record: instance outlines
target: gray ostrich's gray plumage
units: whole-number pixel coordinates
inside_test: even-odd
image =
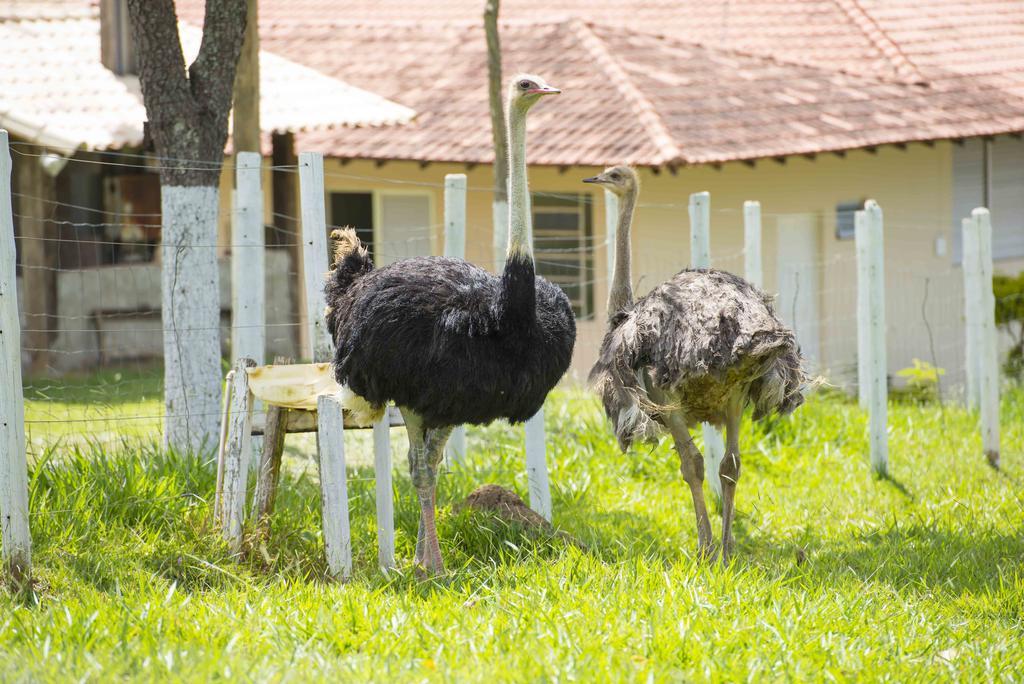
[[[659,433],[660,413],[671,408],[681,410],[689,423],[704,422],[722,425],[729,407],[753,405],[755,420],[773,413],[788,414],[804,401],[800,390],[806,381],[794,333],[775,315],[770,296],[743,279],[721,270],[684,270],[611,318],[598,360],[590,374],[590,383],[600,395],[621,447],[626,450],[633,441],[653,440]],[[671,407],[649,399],[652,390],[672,401]]]

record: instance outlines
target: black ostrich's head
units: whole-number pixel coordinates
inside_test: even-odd
[[[625,165],[610,167],[596,176],[583,179],[583,183],[591,183],[601,185],[619,196],[637,192],[639,188],[639,177],[634,169]]]
[[[509,99],[510,107],[517,107],[523,109],[530,109],[542,96],[560,94],[560,90],[547,84],[545,80],[538,76],[527,74],[519,74],[513,78],[509,90]]]

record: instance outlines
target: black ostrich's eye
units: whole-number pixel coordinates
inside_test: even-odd
[[[527,90],[535,86],[534,85],[534,84],[527,80],[523,80],[519,82],[519,87],[524,90]]]
[[[619,173],[615,172],[612,172],[609,177],[614,181],[618,181],[621,177]]]

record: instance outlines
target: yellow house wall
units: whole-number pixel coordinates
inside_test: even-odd
[[[634,227],[634,281],[640,294],[689,264],[689,223],[686,204],[690,193],[705,190],[711,192],[713,265],[743,273],[743,200],[759,199],[763,215],[763,269],[767,291],[777,291],[777,223],[785,215],[804,214],[819,236],[816,278],[820,313],[819,340],[823,373],[847,381],[854,366],[856,345],[854,241],[835,239],[835,204],[844,201],[873,198],[882,206],[885,218],[889,363],[890,373],[909,365],[914,357],[932,361],[931,347],[940,365],[948,369],[947,382],[958,378],[961,362],[961,271],[952,262],[951,148],[948,143],[881,148],[875,153],[854,150],[843,157],[832,155],[790,158],[783,164],[764,160],[751,167],[739,162],[716,169],[706,166],[681,168],[676,174],[641,170],[643,189]],[[324,178],[327,191],[427,192],[433,197],[431,222],[432,252],[439,253],[443,247],[443,180],[446,173],[464,173],[468,176],[467,225],[467,259],[492,268],[491,167],[442,164],[350,162],[328,159]],[[579,180],[600,170],[594,167],[555,168],[535,167],[530,170],[531,189],[536,192],[579,192],[594,197],[593,222],[597,241],[594,297],[599,306],[593,320],[580,322],[576,356],[570,376],[581,381],[594,358],[602,335],[607,285],[603,196]],[[946,240],[946,255],[936,254],[936,239]],[[924,319],[932,328],[931,343]]]

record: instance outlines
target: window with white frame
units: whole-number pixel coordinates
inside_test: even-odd
[[[554,194],[550,193],[532,193],[532,204],[534,249],[537,273],[560,287],[569,298],[576,316],[584,319],[594,315],[594,257],[592,213],[588,195],[577,193]]]
[[[376,265],[381,266],[406,258],[432,254],[431,202],[428,193],[408,193],[384,191],[365,192],[334,192],[330,194],[331,222],[332,226],[351,226],[355,228],[360,239],[370,251]]]

